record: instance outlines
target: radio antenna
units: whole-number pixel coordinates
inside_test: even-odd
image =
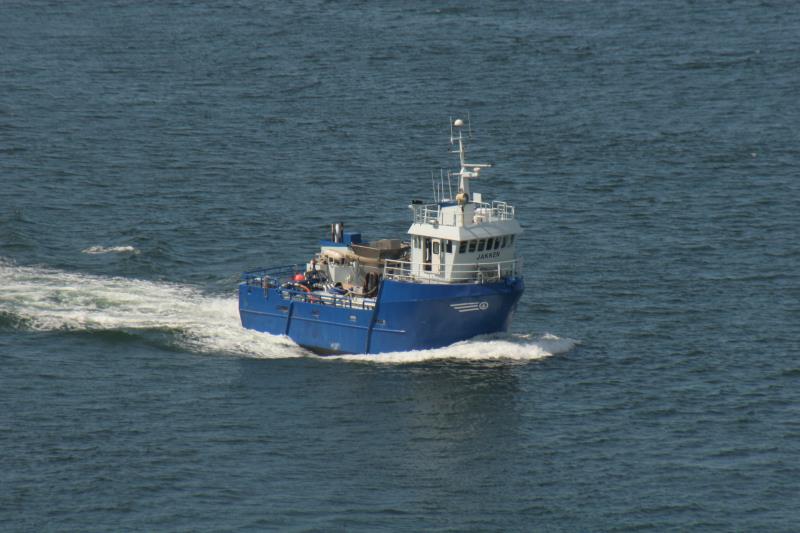
[[[450,143],[452,146],[454,142],[453,131],[453,120],[451,115],[450,118]]]

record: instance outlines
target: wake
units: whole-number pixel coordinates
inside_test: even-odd
[[[114,253],[121,254],[126,253],[135,255],[139,255],[139,250],[132,246],[112,246],[108,247],[100,246],[92,246],[82,250],[82,253],[89,254],[105,254]]]
[[[269,335],[242,328],[239,320],[236,296],[210,296],[191,286],[118,277],[106,277],[67,272],[55,269],[17,266],[0,258],[0,314],[11,317],[13,323],[24,329],[40,331],[164,331],[173,334],[177,344],[187,350],[203,353],[220,353],[246,357],[271,358],[314,357],[311,353],[298,346],[286,337]],[[506,335],[461,342],[439,349],[372,355],[343,355],[325,359],[387,363],[409,363],[446,359],[467,360],[506,359],[521,361],[536,360],[568,351],[576,345],[575,341],[548,335],[535,339],[525,336]]]
[[[533,339],[531,335],[507,334],[476,337],[466,341],[458,342],[446,347],[435,349],[385,353],[372,355],[356,354],[325,357],[328,359],[336,359],[354,362],[366,362],[399,364],[443,360],[479,361],[494,360],[533,361],[564,353],[574,348],[578,342],[571,339],[562,338],[549,334]]]

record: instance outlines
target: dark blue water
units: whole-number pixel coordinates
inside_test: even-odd
[[[800,11],[793,2],[607,1],[541,2],[526,6],[501,1],[404,5],[392,2],[3,2],[0,6],[0,529],[95,531],[136,530],[525,530],[796,530],[800,521],[800,244],[800,106]],[[511,335],[428,352],[321,360],[283,340],[240,330],[234,293],[240,270],[306,260],[329,223],[340,221],[372,238],[401,236],[409,226],[408,200],[429,197],[431,171],[447,163],[447,121],[468,111],[472,118],[474,159],[495,162],[474,189],[514,204],[522,225],[527,287]]]

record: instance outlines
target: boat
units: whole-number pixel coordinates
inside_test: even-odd
[[[374,354],[438,348],[477,336],[508,331],[518,302],[524,290],[521,259],[517,254],[517,240],[522,231],[513,206],[503,201],[483,202],[482,194],[471,191],[470,182],[492,165],[466,162],[465,121],[458,119],[450,122],[450,152],[458,155],[460,170],[440,174],[439,184],[434,180],[432,204],[414,199],[409,207],[413,218],[406,241],[399,239],[362,240],[361,232],[345,231],[342,223],[331,224],[329,233],[319,243],[320,248],[310,260],[297,264],[244,271],[239,288],[239,311],[243,327],[275,335],[285,335],[301,346],[320,354]],[[457,192],[454,196],[452,184],[457,178]]]

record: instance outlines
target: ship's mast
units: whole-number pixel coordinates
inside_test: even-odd
[[[480,164],[466,163],[465,156],[466,151],[464,142],[462,129],[465,122],[461,119],[457,119],[451,122],[451,136],[450,138],[451,146],[455,145],[457,140],[458,149],[451,152],[459,154],[460,170],[457,175],[459,176],[459,189],[465,193],[468,198],[470,194],[469,179],[478,179],[481,168],[490,168],[491,164]],[[454,134],[453,127],[457,133],[457,138]]]

